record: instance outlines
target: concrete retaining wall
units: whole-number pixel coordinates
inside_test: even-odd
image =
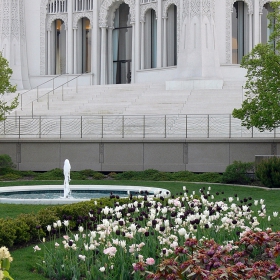
[[[72,171],[76,170],[91,169],[98,171],[125,171],[132,170],[139,171],[147,169],[154,169],[173,172],[178,171],[187,170],[195,172],[223,172],[227,166],[237,159],[243,162],[251,162],[255,161],[255,155],[276,155],[280,148],[280,139],[232,139],[212,140],[192,139],[172,140],[168,139],[162,140],[147,140],[143,139],[137,140],[86,140],[75,141],[67,140],[52,140],[0,139],[0,154],[9,154],[20,170],[46,171],[55,168],[63,168],[64,159],[69,158],[72,167]]]

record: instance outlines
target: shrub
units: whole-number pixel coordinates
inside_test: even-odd
[[[256,176],[261,182],[264,186],[271,188],[276,188],[280,187],[280,158],[277,157],[273,157],[262,161],[257,165],[256,170]]]
[[[178,181],[184,181],[188,182],[195,181],[195,179],[196,175],[193,173],[189,171],[181,171],[173,173],[172,178],[173,176],[173,180]]]
[[[9,173],[5,174],[1,176],[0,175],[0,180],[9,181],[15,181],[21,178],[21,176],[17,174]]]
[[[4,168],[8,168],[13,169],[16,167],[12,161],[11,157],[9,155],[5,154],[1,155],[0,156],[0,169]]]
[[[240,161],[235,161],[230,165],[228,166],[223,174],[222,178],[222,182],[225,183],[245,184],[248,184],[252,182],[252,178],[248,175],[254,172],[254,163],[244,163]]]
[[[212,172],[208,172],[210,173],[205,173],[197,174],[196,176],[196,180],[200,182],[218,183],[220,183],[222,180],[222,175],[218,173]]]
[[[36,177],[37,180],[63,180],[64,178],[63,170],[58,168],[54,169],[53,169],[49,171],[43,173],[39,173]]]

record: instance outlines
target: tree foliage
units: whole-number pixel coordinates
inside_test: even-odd
[[[276,1],[278,2],[270,3],[274,11],[269,14],[270,23],[269,27],[272,31],[269,42],[266,44],[257,44],[254,48],[248,55],[244,56],[240,66],[248,70],[247,71],[245,89],[245,98],[240,109],[234,109],[232,113],[234,117],[239,119],[242,121],[242,125],[248,128],[255,127],[262,131],[267,130],[271,131],[275,128],[280,126],[280,8],[280,1]]]
[[[8,105],[8,102],[1,100],[1,96],[3,97],[4,94],[10,93],[14,93],[16,90],[16,86],[14,86],[10,83],[10,79],[13,72],[11,68],[9,68],[9,64],[7,60],[3,56],[1,52],[0,53],[0,121],[4,120],[6,115],[8,114],[14,109],[18,106],[18,97],[14,98]]]

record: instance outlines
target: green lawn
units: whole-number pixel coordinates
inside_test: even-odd
[[[268,214],[272,215],[273,210],[280,212],[279,196],[280,192],[277,190],[266,190],[257,188],[212,184],[207,183],[199,184],[195,183],[173,182],[159,182],[127,181],[111,181],[107,180],[101,181],[76,181],[72,180],[70,184],[77,185],[75,184],[116,185],[133,185],[158,187],[168,189],[173,195],[180,194],[183,185],[185,185],[189,192],[196,191],[203,187],[208,188],[211,184],[212,194],[220,193],[216,196],[218,200],[221,200],[237,194],[240,199],[251,197],[255,200],[264,199]],[[47,279],[36,273],[36,266],[33,247],[35,244],[26,248],[19,249],[11,252],[14,259],[11,266],[10,275],[16,280],[21,280],[25,279],[32,280]],[[21,213],[34,213],[47,206],[41,205],[24,205],[4,204],[0,204],[0,217],[15,217]],[[59,184],[64,184],[60,181],[25,181],[23,182],[0,182],[0,186],[34,185]],[[280,230],[280,223],[273,226],[274,230]],[[41,254],[42,252],[35,252]]]

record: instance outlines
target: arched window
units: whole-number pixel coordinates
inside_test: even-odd
[[[233,6],[232,21],[232,63],[235,64],[239,64],[241,61],[243,56],[248,53],[249,49],[249,29],[248,8],[247,4],[243,1],[236,1]]]
[[[177,65],[177,6],[175,5],[171,5],[168,10],[167,13],[167,31],[166,29],[167,35],[167,66],[173,66]]]
[[[112,34],[113,38],[112,37],[113,50],[112,48],[113,54],[113,84],[125,84],[131,82],[131,74],[132,52],[132,27],[130,21],[129,5],[122,3],[116,11],[114,21],[114,29]]]
[[[65,74],[66,72],[66,36],[65,25],[63,21],[59,19],[58,19],[53,22],[52,27],[52,34],[54,34],[54,36],[52,36],[52,40],[51,45],[54,47],[51,47],[51,74],[59,75],[60,74]]]
[[[87,18],[81,18],[78,23],[77,44],[77,48],[78,68],[78,73],[82,73],[91,72],[91,35],[90,20]]]
[[[145,19],[145,68],[147,69],[152,68],[156,68],[157,66],[157,23],[156,14],[155,10],[151,9],[150,9],[146,12]]]
[[[263,7],[261,19],[261,31],[260,29],[261,35],[261,43],[266,44],[269,40],[270,35],[272,31],[272,28],[269,28],[270,20],[269,22],[268,15],[270,13],[274,11],[269,3],[266,3]]]

